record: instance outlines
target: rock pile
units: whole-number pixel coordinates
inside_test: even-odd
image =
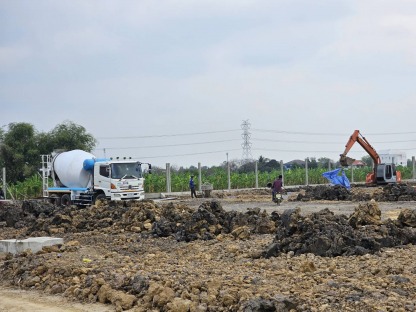
[[[373,194],[373,198],[377,201],[416,201],[416,188],[410,185],[402,183],[395,184],[390,184],[385,186],[381,189],[379,189]]]
[[[320,200],[351,200],[351,193],[345,187],[337,185],[333,186],[325,185],[319,185],[317,186],[306,186],[304,191],[299,192],[295,200],[299,201]]]
[[[382,187],[368,189],[364,191],[362,188],[354,188],[350,191],[343,187],[338,185],[332,186],[328,185],[308,186],[301,190],[296,197],[291,197],[292,201],[328,200],[341,200],[364,201],[368,201],[372,199],[379,202],[394,201],[416,201],[416,188],[408,184],[402,183],[397,184],[389,184]]]
[[[214,201],[202,203],[196,211],[184,205],[171,203],[163,205],[158,205],[151,201],[133,202],[118,202],[103,203],[83,209],[78,208],[74,206],[62,208],[47,204],[42,208],[42,203],[38,201],[24,201],[21,205],[11,204],[0,211],[0,222],[6,222],[7,226],[17,228],[25,228],[25,235],[39,236],[96,231],[115,234],[125,231],[137,233],[145,233],[159,237],[166,237],[173,236],[179,241],[190,241],[198,239],[210,240],[221,234],[228,234],[240,227],[247,227],[247,234],[272,234],[275,229],[275,223],[266,212],[261,212],[259,208],[250,209],[245,213],[232,211],[228,212],[224,210],[219,202]]]
[[[10,255],[0,256],[1,283],[25,289],[37,289],[52,294],[60,294],[81,302],[98,302],[113,304],[116,311],[131,310],[135,312],[154,311],[245,311],[412,311],[416,310],[416,271],[413,265],[416,248],[416,210],[403,209],[396,221],[381,221],[377,202],[360,203],[352,216],[335,215],[327,209],[308,215],[301,215],[299,208],[269,215],[257,208],[242,213],[225,211],[219,201],[205,201],[195,210],[181,204],[157,204],[151,201],[140,202],[104,203],[84,209],[72,207],[61,208],[35,202],[26,202],[0,210],[1,239],[17,231],[23,236],[38,236],[60,234],[66,242],[62,245],[46,247],[41,251],[34,254],[28,251],[15,256]],[[382,249],[397,245],[397,249]]]
[[[381,223],[381,213],[375,200],[365,204],[361,204],[349,218],[344,215],[336,215],[328,209],[306,216],[301,216],[299,208],[284,211],[277,225],[277,233],[273,241],[262,255],[266,257],[276,256],[282,253],[291,253],[295,255],[310,253],[317,255],[330,257],[354,255],[362,255],[376,252],[383,248],[416,243],[416,228],[410,227],[415,221],[415,212],[410,210],[400,213],[398,222],[388,219],[385,223]]]

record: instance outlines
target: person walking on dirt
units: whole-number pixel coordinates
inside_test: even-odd
[[[272,201],[274,202],[276,199],[276,194],[281,194],[283,189],[282,175],[279,175],[277,179],[273,182],[272,189]]]
[[[191,196],[193,199],[195,195],[195,199],[197,197],[195,189],[195,184],[194,179],[193,181],[194,176],[191,176],[189,183],[189,185],[191,192]]]

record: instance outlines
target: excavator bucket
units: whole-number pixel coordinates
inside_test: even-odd
[[[352,165],[352,164],[355,160],[355,159],[348,157],[345,155],[341,154],[340,157],[340,161],[339,161],[341,165],[342,166],[346,166],[344,167],[348,166]]]

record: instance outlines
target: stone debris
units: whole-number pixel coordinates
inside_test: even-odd
[[[342,186],[338,185],[333,186],[329,185],[306,186],[294,196],[290,196],[288,200],[295,201],[328,200],[335,201],[368,201],[372,199],[378,202],[405,201],[416,201],[416,189],[414,186],[404,183],[400,183],[396,184],[389,184],[384,186],[368,188],[364,187],[355,187],[349,190]]]
[[[376,201],[360,202],[351,216],[337,215],[327,209],[303,216],[299,208],[269,214],[257,208],[249,209],[244,213],[224,210],[217,200],[203,202],[196,210],[180,203],[130,202],[103,202],[89,208],[57,207],[37,201],[25,201],[20,204],[12,203],[0,208],[0,239],[57,234],[64,238],[64,244],[45,248],[35,253],[28,250],[16,255],[6,254],[0,255],[1,284],[26,289],[36,289],[51,294],[59,294],[81,302],[99,302],[113,305],[117,311],[283,311],[416,311],[416,270],[413,264],[416,252],[416,209],[403,209],[397,220],[382,221]],[[316,192],[324,199],[327,191],[323,188]],[[340,188],[337,198],[348,195]]]
[[[351,226],[355,228],[359,226],[368,225],[381,225],[381,211],[378,206],[377,202],[375,202],[373,198],[371,201],[363,203],[359,203],[359,206],[355,208],[354,213],[349,217],[348,221]]]
[[[329,210],[325,209],[307,216],[301,216],[299,208],[284,211],[277,225],[277,233],[272,244],[270,244],[264,253],[264,257],[270,257],[285,253],[292,252],[296,255],[310,253],[321,256],[330,257],[356,255],[362,255],[376,252],[384,248],[416,243],[416,228],[402,225],[412,222],[405,221],[413,218],[413,214],[402,215],[402,221],[393,221],[389,219],[383,224],[380,218],[381,213],[376,203],[373,201],[367,204],[360,204],[355,211],[349,218],[345,215],[336,215]]]

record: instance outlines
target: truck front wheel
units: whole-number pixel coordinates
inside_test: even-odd
[[[61,205],[63,206],[67,206],[71,205],[71,201],[70,196],[69,194],[64,194],[63,196],[62,194],[61,201]]]

